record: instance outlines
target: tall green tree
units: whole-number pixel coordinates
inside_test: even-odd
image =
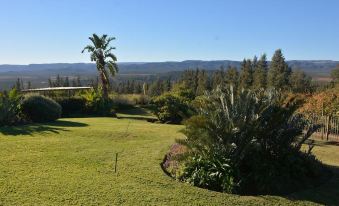
[[[225,74],[223,65],[222,67],[221,65],[220,70],[218,70],[214,72],[213,72],[211,85],[213,89],[215,89],[219,86],[223,86],[224,84],[224,76]]]
[[[225,73],[225,81],[227,85],[232,85],[235,89],[235,91],[238,86],[239,80],[239,74],[236,68],[231,66],[229,67],[228,68]]]
[[[303,93],[305,92],[309,92],[311,88],[311,77],[307,76],[302,70],[298,69],[295,70],[294,69],[290,77],[290,82],[291,88],[293,92]]]
[[[266,88],[267,82],[268,62],[267,64],[266,54],[263,54],[260,58],[258,62],[254,65],[253,82],[253,88],[255,89]]]
[[[100,80],[101,78],[103,96],[106,100],[108,97],[108,92],[110,83],[109,79],[109,75],[114,76],[118,71],[118,67],[116,63],[117,59],[116,56],[110,52],[116,48],[110,46],[111,41],[115,40],[115,37],[108,37],[107,35],[103,35],[100,37],[96,34],[94,34],[89,38],[92,43],[92,45],[87,45],[82,51],[82,53],[86,51],[90,53],[90,57],[91,61],[95,61],[96,63],[97,71],[98,69]]]
[[[251,88],[251,87],[253,83],[253,76],[252,61],[249,59],[244,59],[241,66],[239,81],[239,89],[247,89]]]
[[[268,73],[268,87],[272,88],[281,89],[285,89],[289,88],[289,77],[291,73],[291,70],[285,61],[285,59],[280,48],[276,50],[272,58]]]
[[[198,73],[198,77],[196,93],[197,96],[203,95],[204,93],[208,88],[208,77],[205,70],[200,70]]]

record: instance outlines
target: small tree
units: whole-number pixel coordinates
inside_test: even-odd
[[[115,37],[109,37],[106,35],[102,35],[100,38],[97,34],[93,34],[91,38],[90,36],[89,38],[93,45],[87,45],[82,51],[82,53],[86,51],[90,53],[90,55],[91,61],[95,61],[96,63],[97,70],[98,70],[102,85],[103,98],[107,99],[108,97],[108,92],[110,83],[109,80],[109,74],[111,74],[111,76],[115,76],[115,75],[118,71],[118,67],[116,63],[117,59],[116,56],[110,52],[116,48],[109,45],[111,41],[115,40]]]

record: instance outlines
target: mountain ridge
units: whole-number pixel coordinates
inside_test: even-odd
[[[188,69],[192,69],[199,68],[209,70],[214,70],[218,69],[222,67],[234,66],[239,68],[242,61],[228,60],[212,60],[208,61],[202,60],[187,60],[183,61],[176,61],[154,62],[119,62],[118,64],[121,73],[147,73],[152,74],[157,73],[161,73],[173,71],[182,71]],[[47,63],[43,64],[38,64],[18,65],[4,64],[0,65],[0,73],[8,72],[12,72],[45,71],[54,71],[59,70],[61,73],[69,71],[75,72],[76,71],[84,72],[86,71],[91,72],[94,68],[94,72],[96,72],[94,63]],[[299,68],[303,70],[307,73],[316,73],[329,74],[332,69],[339,63],[339,61],[329,60],[290,60],[286,61],[292,69]]]

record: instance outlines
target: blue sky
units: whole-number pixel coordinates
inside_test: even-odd
[[[320,59],[339,60],[339,0],[202,0],[109,0],[105,1],[95,0],[0,0],[0,64],[52,63],[57,62],[89,62],[89,55],[79,53],[88,42],[88,37],[93,33],[108,34],[117,38],[114,44],[117,48],[115,52],[119,61],[135,61],[139,62],[154,61],[178,61],[190,59],[213,60],[227,59],[234,60],[239,60],[266,53],[270,58],[275,49],[282,48],[287,59]]]

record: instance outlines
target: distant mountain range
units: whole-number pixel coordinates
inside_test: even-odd
[[[39,82],[45,84],[48,78],[59,74],[62,76],[80,76],[83,78],[92,77],[97,74],[95,64],[91,63],[55,63],[51,64],[40,64],[18,65],[0,65],[0,89],[7,86],[5,85],[12,84],[17,78],[21,78],[25,81]],[[190,60],[179,62],[172,61],[164,62],[128,62],[118,63],[120,70],[118,76],[139,75],[154,75],[158,74],[162,76],[166,75],[166,73],[170,73],[183,71],[187,69],[192,69],[199,68],[207,70],[218,70],[222,65],[225,69],[229,66],[234,66],[240,68],[241,61],[221,60],[212,61]],[[287,62],[292,69],[300,68],[308,74],[314,77],[328,77],[331,71],[339,62],[339,61],[323,60],[293,60]]]
[[[163,62],[128,62],[118,63],[120,69],[120,73],[125,74],[131,73],[142,74],[152,74],[168,72],[173,71],[182,71],[187,69],[191,69],[200,68],[208,70],[214,70],[218,69],[222,66],[226,68],[229,66],[233,66],[240,67],[241,61],[223,60],[210,61],[192,60],[186,60],[188,61],[177,62],[173,61]],[[48,73],[52,74],[59,73],[64,75],[78,73],[76,74],[89,73],[96,73],[95,65],[91,63],[56,63],[52,64],[40,64],[18,65],[0,65],[0,73],[15,72],[32,73],[30,72]],[[303,70],[308,73],[316,73],[321,74],[328,75],[333,68],[339,63],[339,61],[323,60],[294,60],[286,62],[294,69],[299,68]]]

